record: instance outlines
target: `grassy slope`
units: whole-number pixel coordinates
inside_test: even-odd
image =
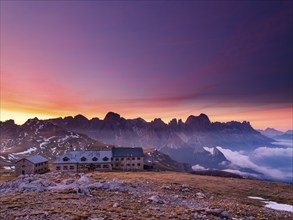
[[[129,181],[137,179],[154,179],[160,181],[163,183],[177,183],[189,185],[202,191],[208,194],[213,194],[221,196],[233,197],[245,200],[252,201],[246,197],[250,196],[257,196],[262,197],[266,199],[289,204],[293,205],[293,185],[288,184],[247,179],[225,178],[221,177],[201,176],[187,173],[171,172],[139,172],[135,173],[125,172],[115,172],[113,173],[99,173],[98,175],[105,178],[117,178],[121,179],[125,181]]]

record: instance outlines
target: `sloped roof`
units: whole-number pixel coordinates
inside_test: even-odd
[[[134,148],[136,147],[130,148],[123,147],[119,148],[113,148],[112,151],[113,153],[113,157],[125,157],[129,156],[138,157],[143,157],[143,155],[144,157],[143,150],[142,148]]]
[[[31,156],[24,159],[26,159],[35,164],[39,163],[46,162],[49,160],[47,159],[42,156],[38,155],[33,155],[35,156]]]
[[[69,151],[65,153],[62,155],[58,156],[54,162],[55,163],[77,163],[81,164],[96,163],[107,163],[111,162],[112,155],[112,151],[108,150],[109,151],[103,151],[105,150],[101,151]],[[108,158],[107,159],[105,162],[104,158]]]

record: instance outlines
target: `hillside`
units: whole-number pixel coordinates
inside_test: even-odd
[[[49,122],[40,120],[36,118],[33,119],[30,119],[22,125],[16,125],[12,120],[0,123],[1,140],[0,145],[0,150],[1,154],[0,158],[0,162],[10,164],[16,159],[33,154],[39,154],[49,159],[49,160],[54,159],[56,155],[61,154],[65,151],[69,150],[82,149],[86,149],[94,146],[103,147],[107,146],[101,142],[92,139],[83,134],[65,130],[62,128]]]
[[[201,176],[185,173],[163,172],[97,172],[85,174],[64,174],[50,173],[43,175],[20,177],[9,182],[0,184],[1,204],[0,217],[8,220],[17,218],[22,219],[91,219],[95,218],[102,219],[292,219],[293,212],[274,210],[264,206],[273,203],[247,198],[257,196],[271,201],[293,205],[292,194],[292,185],[258,181],[254,180]]]

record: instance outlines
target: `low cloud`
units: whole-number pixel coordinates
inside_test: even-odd
[[[225,149],[221,147],[217,147],[225,156],[232,164],[232,167],[237,166],[243,168],[249,168],[260,173],[264,174],[266,178],[273,179],[281,180],[284,181],[288,181],[288,180],[292,181],[292,172],[287,172],[272,168],[258,165],[256,163],[252,162],[250,157],[243,152],[233,151],[229,149]]]
[[[208,170],[206,168],[197,164],[197,165],[192,166],[192,170],[197,171]]]
[[[291,148],[274,148],[264,147],[260,147],[253,151],[253,157],[257,158],[274,157],[278,156],[279,157],[292,157],[293,155],[293,149]]]

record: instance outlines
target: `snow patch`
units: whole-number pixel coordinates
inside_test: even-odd
[[[266,201],[265,203],[266,203],[265,207],[270,208],[276,210],[280,210],[284,211],[293,212],[293,206],[291,205],[286,204],[282,204],[270,201]]]
[[[263,201],[266,200],[260,197],[248,196],[248,198],[256,200],[260,200]]]
[[[15,155],[29,154],[32,152],[37,150],[37,148],[35,147],[33,147],[26,150],[26,151],[15,153]]]
[[[213,154],[213,150],[214,148],[207,147],[203,147],[204,150],[211,153],[212,154]]]
[[[5,159],[3,160],[7,159],[3,156],[0,156],[0,158]]]
[[[276,210],[284,211],[293,212],[293,207],[292,205],[284,204],[279,203],[271,201],[268,201],[260,197],[249,196],[248,198],[262,201],[263,202],[266,204],[265,207]]]

